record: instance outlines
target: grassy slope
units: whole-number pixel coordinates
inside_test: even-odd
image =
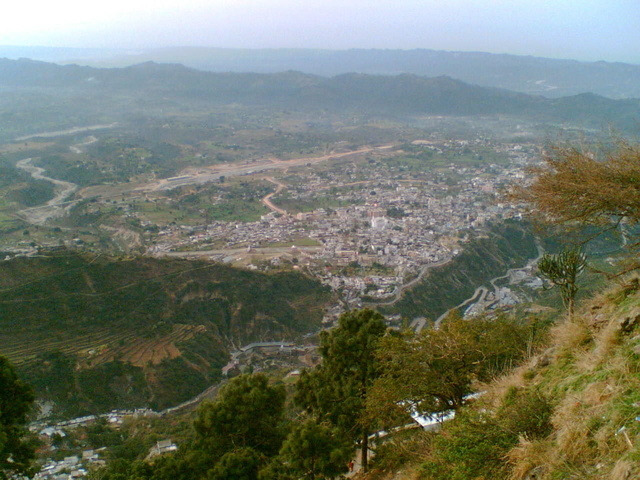
[[[566,320],[553,329],[551,347],[512,375],[495,386],[494,398],[499,401],[509,387],[536,389],[551,399],[553,406],[551,419],[552,431],[547,437],[536,440],[523,439],[507,454],[514,479],[524,479],[534,473],[537,479],[613,479],[636,478],[640,475],[640,423],[637,419],[640,414],[640,286],[637,278],[592,299],[572,320]]]
[[[406,463],[369,476],[376,480],[437,480],[444,479],[574,480],[625,479],[640,478],[640,280],[636,278],[615,286],[585,302],[574,318],[561,320],[551,331],[548,347],[508,375],[482,387],[486,393],[479,401],[463,409],[455,420],[445,424],[441,434],[422,434],[398,443],[392,458],[405,458]]]

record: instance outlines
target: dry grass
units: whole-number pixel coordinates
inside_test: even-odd
[[[420,480],[419,466],[404,466],[400,471],[396,472],[385,472],[387,473],[371,472],[368,474],[361,473],[351,477],[355,480]]]
[[[610,476],[610,480],[631,480],[638,477],[639,473],[637,463],[630,462],[629,460],[619,460],[614,466],[611,472]]]
[[[554,430],[546,439],[535,441],[524,439],[507,454],[507,461],[512,465],[511,480],[572,478],[587,480],[605,479],[620,480],[639,478],[638,463],[630,460],[630,455],[638,455],[636,445],[640,445],[640,428],[636,428],[634,416],[640,413],[639,395],[634,393],[640,389],[639,363],[637,355],[640,351],[637,330],[640,326],[633,326],[625,331],[624,324],[626,319],[633,319],[640,314],[640,300],[635,280],[614,287],[596,298],[580,312],[552,329],[551,341],[555,354],[548,368],[541,368],[535,357],[526,365],[492,385],[490,390],[495,395],[513,386],[522,387],[538,385],[557,400],[552,419]]]
[[[552,443],[548,440],[530,441],[521,437],[519,444],[510,451],[507,456],[507,461],[513,466],[509,480],[530,480],[543,478],[544,472],[549,471],[555,460],[555,457],[549,453],[554,451]]]
[[[552,418],[552,423],[555,429],[555,439],[557,447],[562,453],[563,458],[570,462],[581,463],[587,461],[592,461],[597,458],[598,453],[592,444],[590,437],[590,430],[587,423],[591,413],[586,409],[584,404],[577,398],[569,395],[562,404],[556,408],[555,412]]]
[[[594,348],[585,352],[576,362],[576,366],[581,370],[589,372],[602,367],[614,356],[614,350],[619,346],[621,340],[618,325],[614,322],[610,322],[597,334]]]
[[[480,401],[489,408],[496,409],[500,406],[507,392],[515,388],[521,388],[525,383],[524,374],[529,370],[528,366],[534,363],[533,359],[525,365],[517,368],[507,374],[496,379],[489,384],[483,385],[479,385],[475,390],[485,392]]]
[[[587,351],[593,340],[594,331],[590,328],[589,323],[583,316],[577,315],[572,318],[568,319],[551,329],[551,343],[556,346],[556,355],[561,356],[570,356],[574,357]]]

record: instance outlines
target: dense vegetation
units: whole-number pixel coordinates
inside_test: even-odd
[[[25,438],[26,430],[25,426],[34,400],[34,395],[31,387],[18,378],[14,368],[4,357],[0,357],[0,479],[4,480],[34,473],[32,462],[35,457],[35,445],[29,440]]]
[[[427,330],[413,342],[386,328],[381,315],[371,310],[358,310],[342,314],[336,328],[322,334],[320,349],[323,359],[322,365],[303,373],[293,388],[288,388],[279,380],[271,381],[262,374],[243,375],[233,379],[223,387],[215,401],[201,404],[194,421],[194,429],[175,454],[163,456],[152,462],[119,456],[94,477],[104,479],[150,479],[188,478],[281,480],[334,478],[347,472],[356,447],[362,451],[358,466],[367,471],[367,452],[380,450],[378,442],[370,444],[369,438],[376,429],[407,423],[410,403],[421,413],[442,409],[433,405],[430,388],[438,391],[455,390],[461,392],[456,408],[463,409],[463,394],[472,391],[471,384],[500,373],[519,360],[540,341],[535,322],[523,323],[504,318],[496,322],[485,319],[469,330],[467,321],[454,316],[446,320],[441,331]],[[418,391],[410,389],[406,379],[411,377],[415,386],[426,376],[430,376],[429,387]],[[516,399],[513,408],[521,416],[507,420],[516,423],[530,412],[521,410],[523,403]],[[402,415],[381,415],[383,411],[399,407]],[[530,429],[545,430],[546,424],[538,426],[532,419]],[[413,356],[399,345],[414,345]],[[379,468],[380,461],[376,456],[373,467]],[[431,362],[423,361],[431,355]]]
[[[260,274],[211,263],[146,258],[124,259],[79,255],[68,250],[35,258],[20,258],[0,263],[0,304],[1,352],[9,357],[35,386],[39,397],[53,400],[70,409],[67,413],[105,411],[115,407],[151,405],[160,408],[175,404],[198,393],[218,377],[232,347],[258,340],[293,338],[317,328],[331,294],[317,282],[297,273]]]

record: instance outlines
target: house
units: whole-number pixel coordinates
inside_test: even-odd
[[[147,458],[148,459],[161,455],[168,453],[177,451],[178,448],[176,444],[173,443],[171,439],[167,439],[156,442],[156,445],[151,448]]]

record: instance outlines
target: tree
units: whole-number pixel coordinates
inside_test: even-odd
[[[528,325],[515,323],[505,318],[490,319],[481,317],[468,321],[455,314],[446,318],[438,329],[425,329],[419,335],[408,331],[398,335],[391,335],[382,339],[377,355],[381,373],[371,389],[367,404],[367,417],[380,419],[388,426],[408,421],[408,413],[414,410],[421,414],[428,414],[461,408],[467,396],[473,392],[473,384],[477,381],[487,381],[526,354],[527,344],[531,339],[532,330]]]
[[[285,390],[283,386],[270,386],[267,377],[261,374],[245,375],[234,378],[222,388],[217,401],[201,404],[194,426],[201,444],[210,452],[221,456],[230,451],[240,448],[250,448],[261,454],[274,455],[278,452],[283,440],[283,431],[282,426],[285,397]]]
[[[280,453],[280,459],[283,464],[288,466],[293,478],[314,480],[334,477],[347,472],[347,465],[351,457],[352,449],[351,443],[340,438],[340,432],[334,427],[327,424],[319,423],[310,418],[294,427],[283,444]]]
[[[546,278],[554,285],[560,287],[563,302],[570,316],[573,314],[576,296],[578,289],[576,281],[578,276],[584,269],[586,265],[586,257],[582,251],[578,248],[569,248],[556,255],[546,254],[542,257],[538,263],[538,268],[541,274]]]
[[[378,374],[378,369],[375,354],[379,341],[386,332],[384,317],[377,312],[367,309],[348,311],[339,318],[337,327],[331,330],[322,332],[320,340],[320,352],[322,356],[322,364],[312,371],[304,371],[297,384],[296,402],[322,420],[327,420],[340,429],[347,438],[354,440],[360,439],[360,444],[362,451],[362,465],[365,472],[367,467],[368,437],[371,432],[372,422],[365,421],[363,415],[367,394]]]
[[[263,461],[260,455],[254,450],[250,448],[240,448],[226,453],[214,467],[207,473],[207,480],[256,480],[260,466]]]
[[[6,358],[0,356],[0,479],[6,479],[16,475],[29,475],[32,471],[32,463],[35,457],[33,443],[25,439],[27,417],[33,406],[34,396],[32,389],[20,380],[12,366]]]
[[[512,187],[509,197],[513,200],[527,203],[534,214],[545,222],[557,225],[594,225],[604,229],[614,229],[623,223],[636,224],[640,221],[640,146],[623,141],[617,141],[614,147],[601,154],[572,147],[556,147],[549,150],[543,157],[544,165],[530,170],[535,177],[531,185]]]

